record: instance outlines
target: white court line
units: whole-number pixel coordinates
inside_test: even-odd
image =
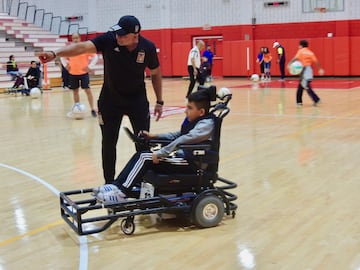
[[[51,191],[58,197],[60,192],[54,187],[42,179],[32,174],[25,171],[12,166],[6,164],[0,163],[0,167],[2,167],[15,171],[32,179],[43,185]],[[79,236],[80,249],[79,252],[80,253],[79,270],[86,270],[88,267],[88,251],[87,240],[86,236]]]

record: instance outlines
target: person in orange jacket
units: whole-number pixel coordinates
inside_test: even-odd
[[[80,86],[84,89],[87,96],[89,105],[91,109],[91,113],[93,117],[96,117],[97,115],[94,105],[93,95],[90,86],[90,81],[89,72],[97,62],[98,58],[97,54],[81,54],[81,55],[65,58],[61,58],[62,65],[68,70],[69,74],[69,88],[73,90],[73,97],[75,106],[80,103],[79,88]],[[81,37],[79,33],[74,33],[72,36],[72,42],[77,43],[81,41]]]
[[[308,48],[309,44],[307,40],[300,40],[299,44],[299,48],[294,58],[289,62],[288,67],[295,61],[300,61],[303,67],[302,71],[300,75],[300,79],[296,95],[296,101],[298,107],[302,106],[302,96],[304,88],[315,104],[312,105],[317,106],[321,100],[313,90],[311,86],[311,83],[313,79],[313,72],[312,65],[315,64],[317,65],[320,75],[324,75],[324,70],[322,69],[320,64],[315,54]]]
[[[263,53],[264,70],[265,76],[264,81],[271,81],[271,72],[270,72],[272,56],[268,48],[266,47],[265,46]]]

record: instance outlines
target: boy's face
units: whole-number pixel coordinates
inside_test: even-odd
[[[200,117],[205,115],[205,111],[202,107],[202,109],[198,109],[194,103],[189,101],[186,107],[186,111],[185,112],[188,119],[191,122],[199,118]]]

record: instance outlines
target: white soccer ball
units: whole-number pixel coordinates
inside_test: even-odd
[[[41,90],[39,88],[35,87],[30,90],[30,94],[31,98],[36,99],[40,97],[41,95]]]
[[[224,87],[220,88],[217,94],[217,96],[221,99],[223,99],[226,95],[230,95],[231,93],[231,92],[228,88]]]
[[[301,62],[299,61],[295,61],[291,63],[288,68],[289,69],[289,73],[293,75],[298,75],[302,72],[303,68],[303,66]]]
[[[73,105],[72,110],[72,114],[73,118],[78,119],[83,119],[85,117],[86,111],[86,106],[83,104],[81,103],[77,103]]]
[[[260,79],[258,74],[252,74],[250,78],[250,80],[254,82],[258,82],[259,80]]]

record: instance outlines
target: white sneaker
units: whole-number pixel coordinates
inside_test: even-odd
[[[102,193],[118,190],[120,189],[115,185],[113,184],[106,184],[98,187],[93,188],[93,192],[95,195],[101,192]]]
[[[113,191],[105,192],[100,192],[96,195],[96,199],[102,203],[106,204],[110,204],[119,203],[126,201],[126,196],[122,191],[118,190],[111,190]]]

